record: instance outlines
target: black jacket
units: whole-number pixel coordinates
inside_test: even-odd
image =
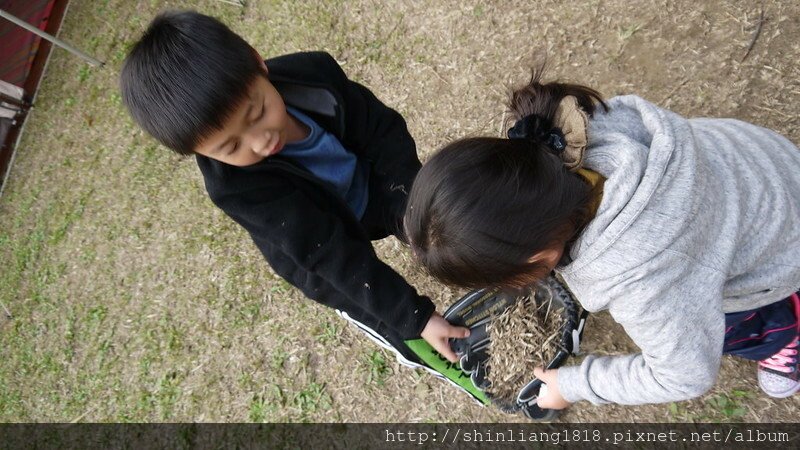
[[[300,289],[311,299],[369,321],[366,317],[385,324],[405,339],[418,337],[434,310],[431,300],[419,295],[398,273],[377,258],[370,241],[399,231],[366,226],[359,221],[345,203],[322,181],[305,169],[283,157],[279,153],[251,166],[235,167],[198,155],[197,162],[204,177],[206,188],[213,202],[247,230],[275,272]],[[267,60],[270,81],[282,95],[285,103],[301,110],[338,138],[345,148],[370,164],[368,210],[378,211],[391,223],[399,223],[411,184],[420,166],[414,142],[402,117],[379,101],[367,88],[348,79],[334,59],[327,53],[312,52],[287,55]]]

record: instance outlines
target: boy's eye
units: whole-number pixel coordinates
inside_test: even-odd
[[[253,119],[254,122],[259,121],[264,116],[266,108],[262,105],[261,111],[255,119]]]
[[[238,150],[240,143],[240,142],[241,141],[237,140],[231,149],[228,153],[228,155],[230,155],[234,153]]]

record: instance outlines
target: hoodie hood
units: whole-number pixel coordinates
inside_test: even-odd
[[[755,293],[770,294],[755,300],[758,305],[776,301],[800,287],[797,264],[780,255],[787,245],[796,247],[800,233],[787,220],[776,220],[775,211],[800,213],[800,175],[800,152],[784,138],[771,131],[742,122],[726,119],[686,119],[633,95],[610,99],[608,113],[599,109],[589,123],[589,142],[584,166],[599,173],[606,178],[602,200],[595,217],[570,248],[570,262],[556,270],[588,310],[605,309],[611,299],[596,289],[601,286],[648,278],[659,284],[657,260],[665,261],[667,252],[713,271],[720,282],[716,296],[728,299],[724,309],[752,308]],[[778,263],[794,264],[795,271],[784,271],[783,278],[758,274],[758,266],[778,254]],[[745,220],[759,210],[772,219]],[[789,189],[776,190],[774,180],[784,179]],[[677,259],[668,264],[679,264]]]

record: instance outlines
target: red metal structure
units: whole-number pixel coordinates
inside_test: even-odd
[[[50,42],[7,20],[0,18],[0,145],[0,187],[6,177],[16,142],[28,111],[32,103],[48,57],[52,46]],[[56,35],[61,24],[69,0],[0,0],[0,9],[51,35]]]

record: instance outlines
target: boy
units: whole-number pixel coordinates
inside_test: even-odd
[[[411,184],[420,166],[414,143],[400,114],[381,103],[368,89],[348,79],[331,55],[319,52],[291,54],[263,61],[251,46],[216,19],[189,11],[164,13],[156,17],[125,60],[121,76],[122,98],[136,122],[164,145],[182,155],[194,155],[205,180],[206,189],[215,204],[246,229],[274,270],[308,297],[333,308],[383,346],[395,350],[400,361],[416,367],[433,352],[418,339],[421,335],[433,348],[453,362],[456,358],[446,341],[450,337],[465,337],[467,329],[450,326],[436,311],[430,299],[419,295],[402,277],[378,259],[370,242],[393,234],[405,242],[400,223]]]

